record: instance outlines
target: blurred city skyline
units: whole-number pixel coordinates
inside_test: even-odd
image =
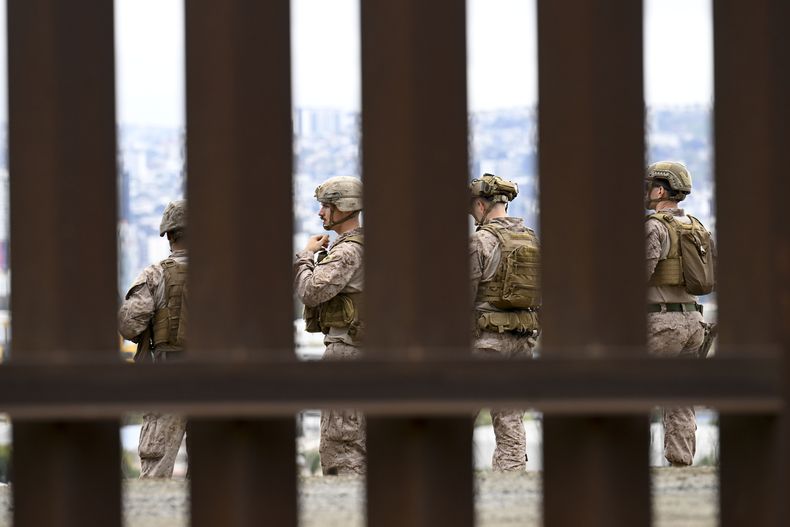
[[[119,123],[180,128],[184,123],[184,0],[115,0],[115,17],[117,114]],[[537,102],[537,49],[536,0],[467,0],[469,112],[531,107]],[[359,34],[359,0],[292,0],[292,75],[294,108],[332,109],[351,112],[360,110]],[[712,0],[644,0],[645,100],[647,106],[670,106],[709,105],[713,101],[712,30]],[[7,114],[6,0],[0,1],[0,122],[5,122]]]

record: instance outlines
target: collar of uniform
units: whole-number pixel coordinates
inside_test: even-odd
[[[524,220],[521,218],[515,217],[506,216],[494,218],[486,223],[496,223],[501,224],[505,226],[511,227],[516,226],[523,226]]]
[[[187,255],[187,251],[186,249],[183,249],[179,250],[171,251],[170,256],[171,257],[175,258],[176,257],[186,257]]]
[[[683,209],[679,208],[670,208],[666,209],[663,209],[659,211],[656,211],[656,213],[664,214],[668,213],[674,216],[685,216],[685,213]]]
[[[341,241],[345,238],[354,235],[361,234],[362,232],[362,228],[361,226],[356,228],[339,235],[332,245],[335,245]]]

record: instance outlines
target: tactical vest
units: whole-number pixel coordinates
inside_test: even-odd
[[[494,312],[478,312],[476,331],[491,331],[499,333],[514,333],[522,335],[536,335],[539,328],[538,309],[540,305],[540,263],[538,242],[533,231],[514,231],[495,223],[482,225],[481,230],[487,231],[498,237],[500,252],[500,261],[492,281],[479,284],[476,303],[487,303],[504,311]]]
[[[656,213],[651,215],[647,219],[656,219],[666,226],[669,234],[669,249],[666,259],[659,261],[648,283],[651,286],[683,286],[689,294],[702,295],[712,292],[715,286],[715,264],[710,234],[696,218],[689,216],[691,223],[683,223],[677,220],[672,214],[664,213]]]
[[[158,351],[179,351],[183,350],[186,340],[188,312],[187,305],[187,264],[178,262],[170,258],[161,262],[165,289],[165,296],[166,304],[163,308],[156,311],[153,322],[153,338],[154,348]]]
[[[527,230],[522,232],[514,231],[495,223],[489,223],[482,226],[481,230],[489,232],[497,237],[501,255],[499,265],[492,280],[479,284],[476,303],[489,303],[495,307],[504,310],[537,309],[541,302],[539,286],[540,282],[540,263],[538,243],[533,231]]]
[[[313,307],[305,306],[303,316],[306,326],[306,332],[320,332],[327,334],[331,328],[348,328],[349,334],[353,337],[360,337],[362,328],[360,317],[362,306],[362,293],[340,293],[327,301]],[[356,243],[363,246],[363,234],[358,234],[345,237],[337,243],[335,247],[343,243]],[[316,265],[321,265],[321,259]]]

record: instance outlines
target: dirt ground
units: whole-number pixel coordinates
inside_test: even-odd
[[[681,469],[653,469],[654,525],[658,527],[714,527],[718,525],[718,482],[716,469],[704,467]],[[476,482],[477,501],[476,505],[477,525],[481,527],[540,526],[541,474],[536,472],[512,475],[487,472],[479,472]],[[300,525],[304,527],[364,527],[364,481],[358,478],[344,477],[332,478],[311,477],[300,480]],[[124,484],[124,503],[125,527],[188,527],[189,508],[186,482],[182,481],[143,481],[131,480]],[[10,526],[10,487],[0,487],[0,527]]]

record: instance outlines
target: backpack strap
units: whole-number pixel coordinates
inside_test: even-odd
[[[651,286],[683,285],[685,282],[683,275],[682,264],[682,256],[680,253],[680,239],[679,230],[682,228],[673,215],[665,213],[655,213],[647,216],[646,220],[654,219],[662,224],[667,228],[670,244],[669,250],[666,258],[658,262],[652,276],[647,284]]]
[[[339,243],[343,243],[347,242],[356,243],[360,245],[364,245],[364,235],[360,233],[361,234],[354,234],[342,239]]]

